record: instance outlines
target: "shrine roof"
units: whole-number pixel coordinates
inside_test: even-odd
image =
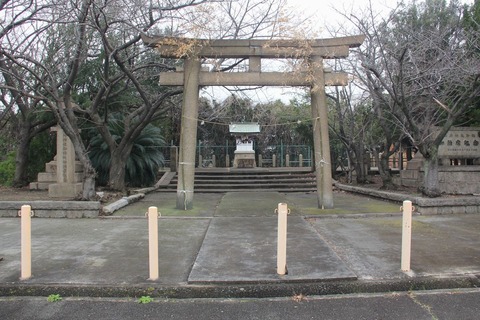
[[[237,133],[245,134],[248,133],[252,134],[255,133],[260,133],[260,125],[257,123],[231,123],[229,126],[229,132],[234,134]]]

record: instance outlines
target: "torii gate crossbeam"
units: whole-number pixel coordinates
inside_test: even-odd
[[[143,34],[142,39],[146,45],[156,48],[162,57],[184,59],[184,68],[178,72],[160,72],[160,85],[184,86],[184,94],[182,113],[177,194],[177,209],[187,210],[193,208],[196,139],[198,110],[199,86],[307,86],[311,88],[311,97],[314,143],[314,155],[317,190],[318,207],[322,209],[333,208],[333,193],[328,130],[328,114],[325,91],[325,85],[344,86],[349,80],[345,73],[334,73],[324,70],[323,59],[342,58],[347,57],[351,48],[360,46],[364,40],[364,35],[326,39],[294,40],[213,40],[164,37],[150,37]],[[232,72],[226,73],[201,71],[201,62],[202,58],[216,58],[221,59],[240,58],[249,59],[249,70],[245,72]],[[276,58],[305,59],[309,67],[307,71],[293,72],[261,72],[261,59]]]

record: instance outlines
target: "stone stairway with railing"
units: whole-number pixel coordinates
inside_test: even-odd
[[[195,174],[195,192],[202,193],[241,192],[272,191],[282,192],[286,193],[291,192],[316,192],[316,187],[315,174],[308,168],[265,168],[243,169],[221,168],[212,168],[210,169],[196,169]],[[170,179],[159,187],[157,191],[162,192],[176,192],[178,179],[178,174],[170,173]]]

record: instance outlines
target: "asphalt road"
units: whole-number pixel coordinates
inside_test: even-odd
[[[295,296],[287,298],[267,299],[213,299],[155,300],[146,304],[139,304],[137,299],[73,298],[65,298],[56,302],[48,302],[46,297],[0,297],[0,319],[8,320],[45,319],[153,319],[315,319],[369,319],[400,319],[404,320],[439,319],[480,319],[480,289],[425,291],[378,294],[335,295],[307,297]]]

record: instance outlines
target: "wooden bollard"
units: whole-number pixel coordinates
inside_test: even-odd
[[[402,242],[401,265],[401,271],[406,272],[410,272],[411,256],[411,246],[412,224],[412,213],[413,209],[412,202],[408,200],[403,202],[402,211],[403,209],[402,228]]]
[[[149,276],[150,274],[149,280],[156,281],[159,277],[159,268],[158,257],[159,259],[158,250],[158,218],[159,216],[157,207],[148,207],[148,218],[149,240]]]
[[[285,275],[287,272],[286,254],[287,244],[287,214],[289,214],[289,210],[286,203],[279,203],[277,208],[278,218],[278,226],[277,249],[277,274],[281,275]]]
[[[32,275],[31,268],[31,221],[32,213],[30,205],[23,205],[19,214],[21,218],[21,275],[20,280],[25,280],[29,279]]]

